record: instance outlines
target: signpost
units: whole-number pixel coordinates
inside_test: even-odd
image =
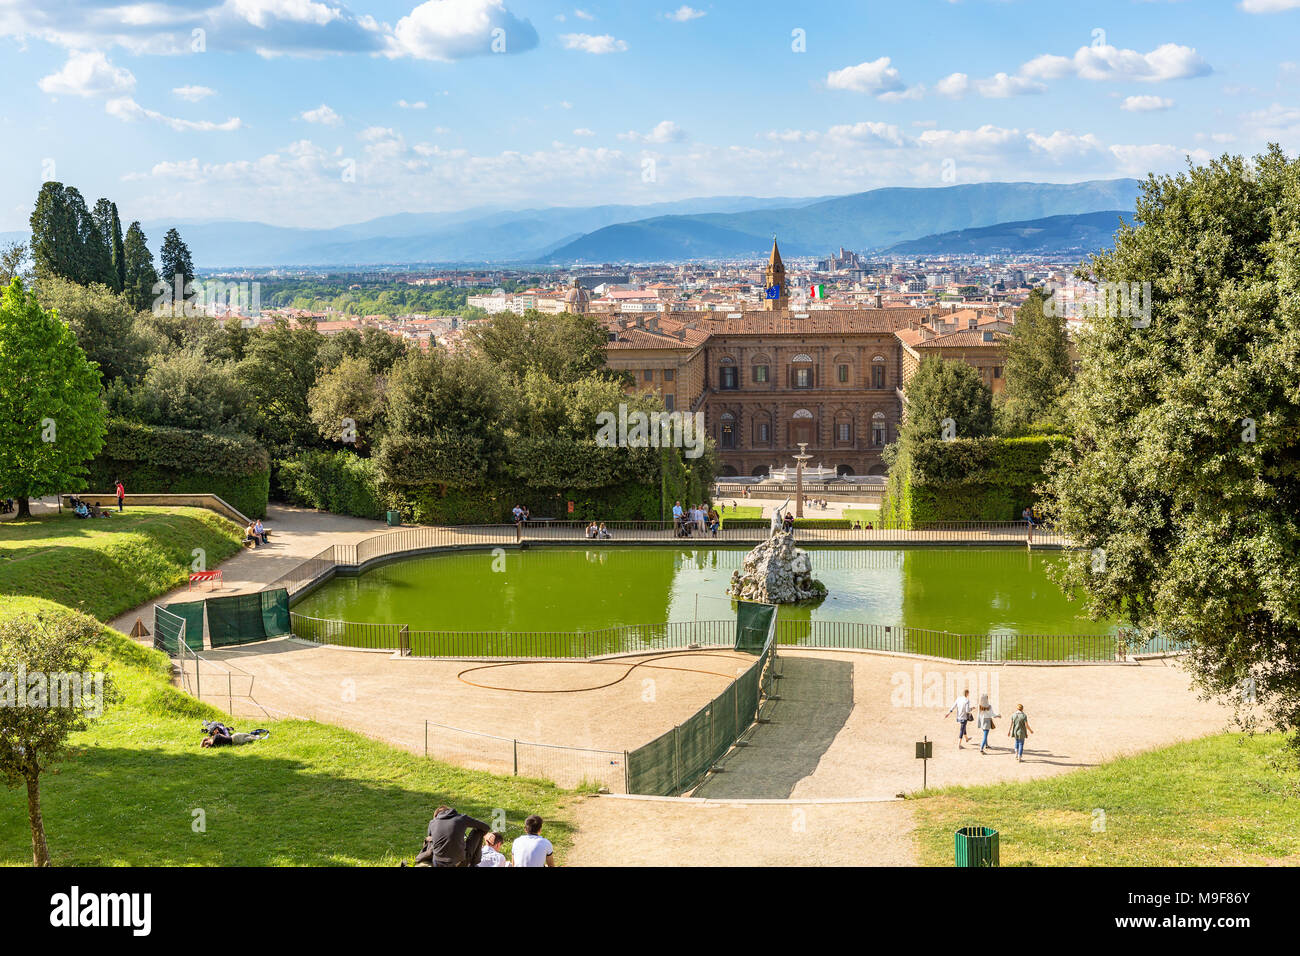
[[[927,761],[933,757],[933,742],[929,741],[927,736],[920,742],[915,742],[915,758],[923,760],[923,790],[926,789],[928,765]]]

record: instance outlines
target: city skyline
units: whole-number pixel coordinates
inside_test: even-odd
[[[1300,147],[1300,68],[1286,47],[1300,20],[1300,0],[1245,0],[1239,3],[1100,3],[1078,11],[1043,2],[922,2],[903,6],[811,4],[791,12],[774,3],[660,3],[563,5],[522,0],[449,0],[335,3],[331,0],[233,0],[166,4],[60,0],[37,10],[0,0],[0,79],[11,92],[0,117],[10,147],[1,158],[0,231],[23,230],[41,181],[53,178],[117,201],[125,219],[231,219],[325,228],[400,212],[658,202],[717,195],[821,197],[887,186],[935,186],[988,181],[1066,182],[1171,172],[1224,152],[1253,154],[1275,140],[1290,152]]]

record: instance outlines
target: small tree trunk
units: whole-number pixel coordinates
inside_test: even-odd
[[[30,518],[31,515],[29,499],[26,497],[19,497],[17,500],[17,511],[15,515],[15,519]]]
[[[32,838],[33,866],[40,867],[49,867],[51,863],[45,834],[42,814],[40,805],[39,778],[35,776],[29,776],[26,781],[27,787],[29,820]]]

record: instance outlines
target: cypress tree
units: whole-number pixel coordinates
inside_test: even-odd
[[[154,297],[153,287],[159,280],[153,264],[153,258],[147,246],[147,240],[138,221],[131,223],[127,230],[124,242],[123,264],[124,270],[123,293],[132,307],[138,311],[145,311],[150,308]]]

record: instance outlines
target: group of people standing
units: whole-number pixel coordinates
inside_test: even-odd
[[[990,731],[996,729],[995,718],[1000,719],[1001,715],[995,713],[987,693],[981,694],[977,709],[972,707],[969,689],[964,689],[944,717],[956,714],[958,729],[958,749],[964,749],[964,743],[973,743],[967,732],[968,725],[973,722],[983,734],[979,750],[982,756],[989,750],[988,740]],[[1014,741],[1014,751],[1017,762],[1023,762],[1025,741],[1032,732],[1023,704],[1018,704],[1016,711],[1012,714],[1007,733]]]
[[[675,535],[679,537],[690,537],[693,531],[708,532],[717,537],[721,519],[718,511],[710,505],[702,504],[684,510],[680,501],[676,501],[672,510]]]

